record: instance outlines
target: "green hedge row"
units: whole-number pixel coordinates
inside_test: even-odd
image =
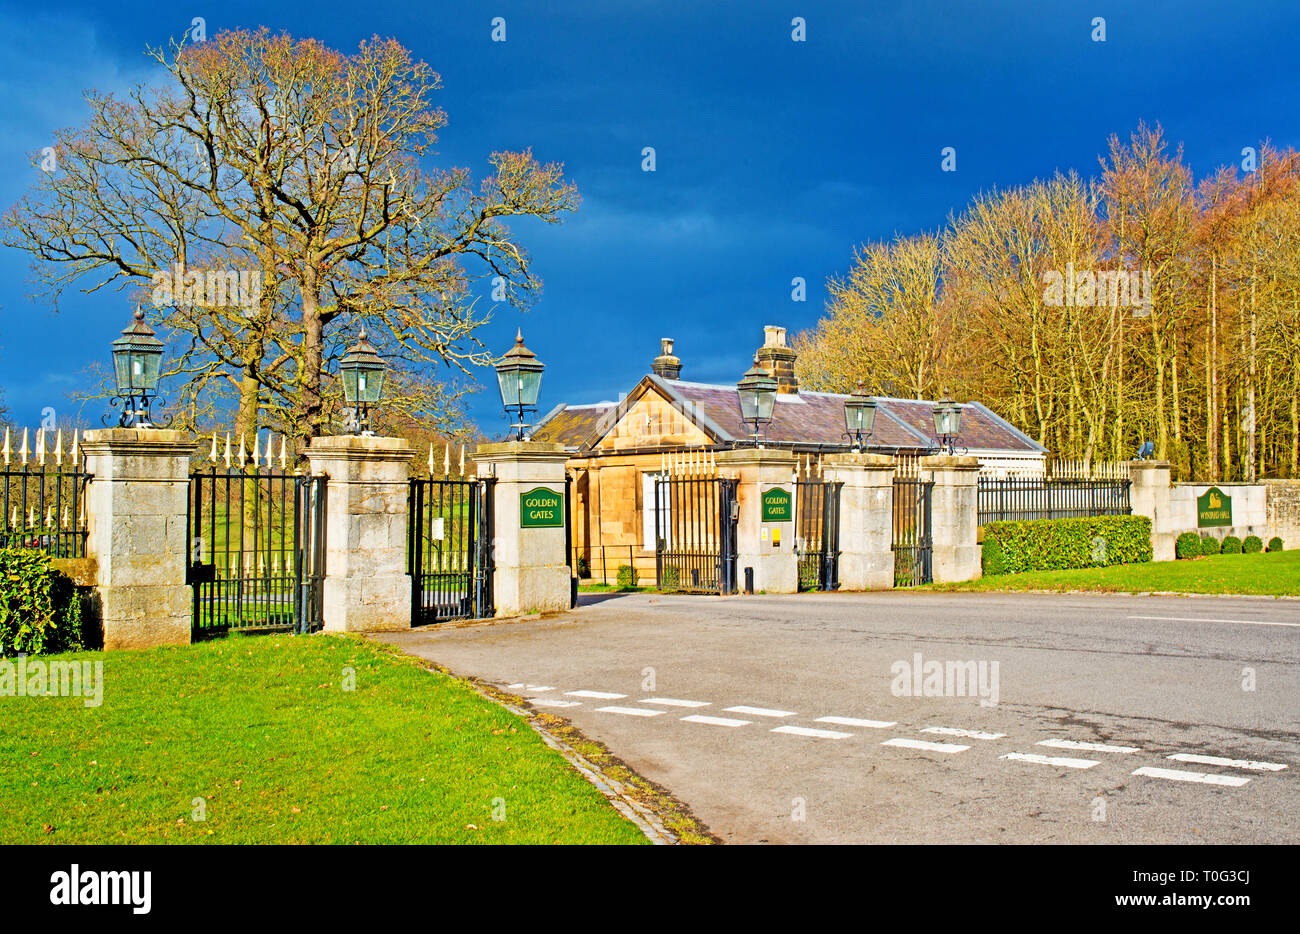
[[[34,655],[61,652],[83,647],[85,643],[82,597],[70,578],[54,570],[49,557],[41,552],[18,549],[0,549],[0,656],[10,657],[22,653]]]
[[[1152,561],[1151,520],[1142,516],[1104,516],[1098,517],[992,522],[985,526],[982,556],[983,572],[987,575],[1043,570],[1082,568],[1097,566],[1147,562]]]

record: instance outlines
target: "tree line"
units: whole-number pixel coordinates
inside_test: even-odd
[[[847,276],[830,280],[827,314],[796,340],[798,376],[808,388],[845,392],[863,379],[870,393],[936,399],[944,392],[983,402],[1061,457],[1095,460],[1129,459],[1145,440],[1185,478],[1237,480],[1300,475],[1300,157],[1267,144],[1243,152],[1243,172],[1228,166],[1195,180],[1179,146],[1172,151],[1160,127],[1139,126],[1126,143],[1113,135],[1095,177],[1086,179],[1073,172],[978,196],[942,229],[859,247]]]

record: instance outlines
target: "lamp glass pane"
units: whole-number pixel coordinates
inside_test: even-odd
[[[125,393],[131,391],[131,377],[130,352],[124,351],[114,351],[113,356],[117,386],[120,393]]]
[[[365,378],[364,387],[359,383],[358,392],[360,401],[370,404],[379,403],[385,379],[385,371],[383,367],[378,366],[371,368],[367,368],[361,375]]]
[[[349,405],[354,405],[359,401],[357,395],[358,391],[357,380],[357,372],[355,368],[349,365],[341,366],[341,376],[345,400]]]
[[[511,407],[519,405],[520,389],[520,382],[517,369],[510,367],[497,369],[497,374],[502,402],[505,407]]]
[[[951,410],[949,416],[950,434],[957,436],[960,432],[960,426],[962,411],[960,405],[954,405]]]
[[[757,417],[761,420],[771,420],[773,411],[776,392],[772,389],[757,390]]]
[[[539,370],[524,370],[519,373],[518,385],[519,403],[527,407],[536,406],[540,392],[540,387],[543,373]]]
[[[161,356],[161,352],[144,352],[136,351],[136,358],[141,363],[136,388],[140,390],[155,390],[158,384]]]
[[[738,391],[743,420],[748,421],[752,421],[756,418],[757,403],[756,398],[757,394],[756,391],[749,389],[742,389]]]

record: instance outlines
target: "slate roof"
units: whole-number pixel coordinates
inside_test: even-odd
[[[666,379],[649,374],[621,404],[607,403],[579,406],[558,406],[541,421],[532,434],[533,440],[560,443],[574,450],[593,446],[619,419],[621,410],[654,389],[682,406],[698,425],[724,446],[749,439],[750,428],[742,421],[737,387]],[[843,410],[844,394],[802,392],[795,394],[777,394],[772,420],[764,429],[766,443],[784,446],[847,448]],[[931,451],[939,445],[933,429],[933,401],[877,397],[878,405],[868,449],[876,451]],[[1045,449],[980,403],[967,403],[963,412],[959,444],[972,452],[1001,452],[1024,455],[1042,454]]]

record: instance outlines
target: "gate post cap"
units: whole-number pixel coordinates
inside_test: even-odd
[[[892,469],[895,465],[894,459],[887,455],[862,452],[864,453],[842,453],[823,455],[822,460],[823,467],[844,467],[885,468]]]

